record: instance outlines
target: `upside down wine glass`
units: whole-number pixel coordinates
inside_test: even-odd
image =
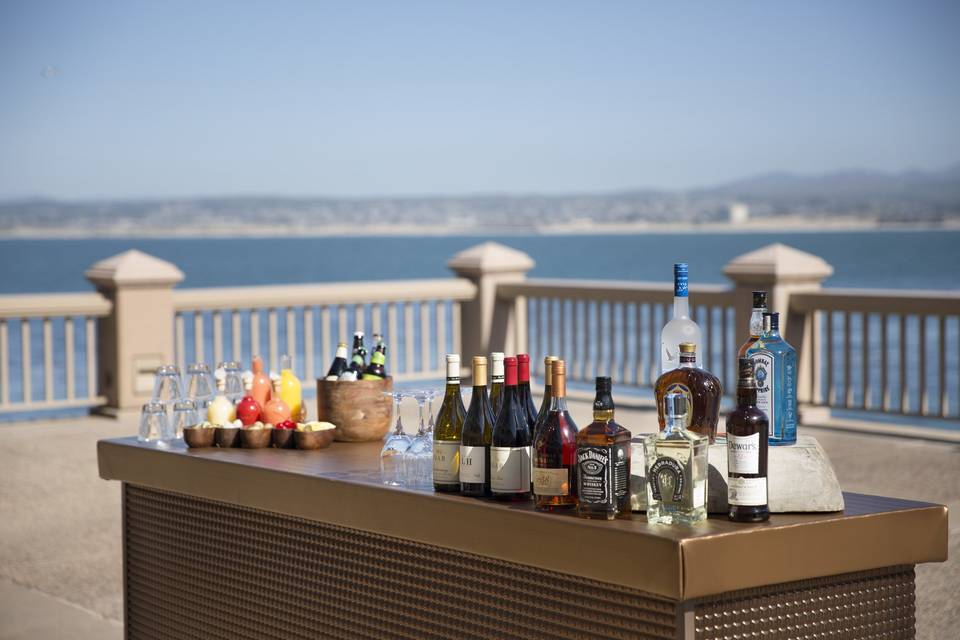
[[[433,451],[432,434],[428,432],[424,416],[424,406],[428,398],[433,394],[429,391],[415,391],[411,393],[419,405],[419,425],[417,434],[404,454],[404,459],[408,485],[418,488],[431,488],[433,481]]]
[[[396,422],[394,430],[386,439],[380,454],[380,465],[381,481],[385,484],[393,486],[401,486],[405,485],[404,460],[404,455],[411,443],[411,438],[404,433],[400,409],[402,399],[407,396],[406,392],[398,390],[383,393],[392,397],[394,402],[396,417]]]

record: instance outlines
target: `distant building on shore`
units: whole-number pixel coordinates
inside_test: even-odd
[[[749,222],[750,214],[749,206],[745,203],[733,202],[728,205],[727,210],[729,223],[735,225],[742,225]]]

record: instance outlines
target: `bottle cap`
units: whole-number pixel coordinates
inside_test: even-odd
[[[505,385],[510,386],[517,386],[517,364],[518,366],[517,358],[512,356],[507,356],[504,359]]]
[[[752,306],[755,309],[767,309],[767,291],[753,291],[752,295],[753,299]]]
[[[688,297],[688,267],[687,263],[674,263],[674,297]]]
[[[446,357],[446,362],[449,363],[455,363],[453,362],[459,363],[460,361],[460,355],[458,354],[447,354]]]
[[[358,337],[362,339],[364,336],[364,332],[359,330],[354,332],[354,337],[357,338],[359,338]]]
[[[610,393],[612,388],[612,379],[607,376],[598,376],[595,380],[595,388],[598,393]]]
[[[751,389],[756,388],[755,368],[753,361],[749,358],[738,358],[738,387],[741,388]]]
[[[551,373],[550,383],[551,387],[551,396],[555,398],[562,398],[566,396],[566,364],[564,360],[560,359],[555,359],[550,361]]]
[[[686,416],[688,409],[686,396],[681,393],[669,393],[664,398],[663,403],[664,413],[667,418],[680,418]]]
[[[472,358],[473,380],[473,386],[486,386],[487,380],[487,358],[484,356],[475,356]]]
[[[696,344],[689,342],[684,342],[679,344],[679,349],[681,353],[696,353]]]
[[[491,354],[491,358],[493,362],[499,361],[503,361],[506,355],[502,352],[492,352]]]
[[[530,358],[529,354],[521,353],[523,354],[517,354],[516,358],[518,365],[518,379],[520,383],[525,383],[530,381]]]

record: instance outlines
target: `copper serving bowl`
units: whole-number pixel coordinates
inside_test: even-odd
[[[315,450],[329,447],[334,439],[336,429],[326,429],[319,431],[295,431],[295,439],[297,448],[304,450]]]
[[[240,438],[242,448],[256,449],[269,447],[271,442],[273,429],[241,429]]]
[[[272,445],[274,448],[291,449],[295,447],[294,429],[280,429],[274,428],[272,430],[273,434],[272,441]]]
[[[217,427],[215,440],[217,445],[222,448],[234,448],[240,446],[240,433],[241,429],[236,427],[227,428]]]
[[[214,446],[216,428],[202,428],[188,427],[183,430],[184,440],[189,448],[205,448]]]

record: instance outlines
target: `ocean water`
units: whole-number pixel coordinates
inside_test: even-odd
[[[942,289],[960,289],[960,231],[924,230],[811,233],[658,233],[626,235],[388,237],[306,238],[217,238],[30,240],[0,238],[0,294],[91,290],[82,273],[98,260],[135,248],[177,264],[187,277],[180,287],[196,287],[423,278],[450,276],[446,263],[455,253],[489,239],[528,253],[537,262],[530,275],[534,277],[670,281],[673,261],[689,262],[691,283],[726,283],[721,268],[733,258],[777,241],[822,257],[835,268],[825,286]]]
[[[673,261],[689,262],[692,283],[727,283],[721,268],[733,258],[776,241],[821,256],[835,268],[825,286],[832,287],[960,290],[960,231],[930,231],[926,230],[812,233],[657,233],[630,235],[394,237],[306,238],[217,238],[30,240],[0,238],[0,294],[92,290],[82,273],[95,262],[133,247],[176,264],[187,275],[180,287],[198,287],[373,280],[389,280],[451,276],[445,262],[458,251],[492,239],[527,253],[537,262],[530,277],[670,281]],[[632,314],[625,326],[617,324],[615,330],[623,335],[623,353],[613,354],[607,337],[581,344],[602,364],[629,358],[631,368],[646,348],[647,330],[638,331]],[[957,413],[960,390],[960,322],[950,318],[945,327],[947,344],[945,385],[951,397],[952,413]],[[549,351],[570,352],[572,337],[553,338],[537,328],[531,330],[531,352],[536,360]],[[9,346],[12,400],[21,397],[19,329],[11,322]],[[38,323],[32,323],[33,396],[42,394],[42,336]],[[857,318],[851,325],[852,373],[860,372],[862,329]],[[403,354],[392,352],[390,366],[398,372],[423,366],[418,344],[409,363]],[[55,397],[63,397],[65,385],[63,354],[54,353]],[[80,324],[75,325],[78,373],[83,371],[84,335]],[[194,355],[193,319],[185,318],[185,352]],[[935,358],[927,358],[928,389],[939,384]],[[895,363],[897,327],[891,324],[888,360]],[[317,369],[325,368],[323,345],[314,345]],[[834,359],[834,381],[839,385],[844,377],[839,358]],[[891,384],[895,398],[899,392],[898,371],[891,365]],[[62,344],[63,320],[53,326],[55,344]],[[928,344],[935,344],[937,325],[931,322],[927,329]],[[353,327],[339,327],[334,317],[332,335],[346,335]],[[838,351],[842,344],[842,326],[835,322],[835,344]],[[920,396],[915,380],[905,380],[912,398]],[[879,362],[880,348],[870,345],[870,363]],[[297,345],[303,345],[301,315],[296,322]],[[285,343],[286,322],[278,322],[280,346]],[[224,345],[232,343],[229,323],[224,323]],[[253,349],[245,335],[242,348],[245,359]],[[908,352],[908,369],[918,366],[914,351]],[[77,379],[77,394],[86,393],[86,379]],[[908,325],[908,343],[917,330],[915,318]],[[212,344],[202,347],[208,362],[213,360]],[[873,318],[872,336],[879,336],[879,318]],[[441,356],[432,345],[429,357],[436,362]],[[249,314],[242,319],[244,335],[249,329]],[[663,322],[644,313],[643,322]],[[606,308],[597,311],[603,319],[611,312]],[[438,309],[431,307],[431,324]],[[404,339],[402,325],[396,342]]]

